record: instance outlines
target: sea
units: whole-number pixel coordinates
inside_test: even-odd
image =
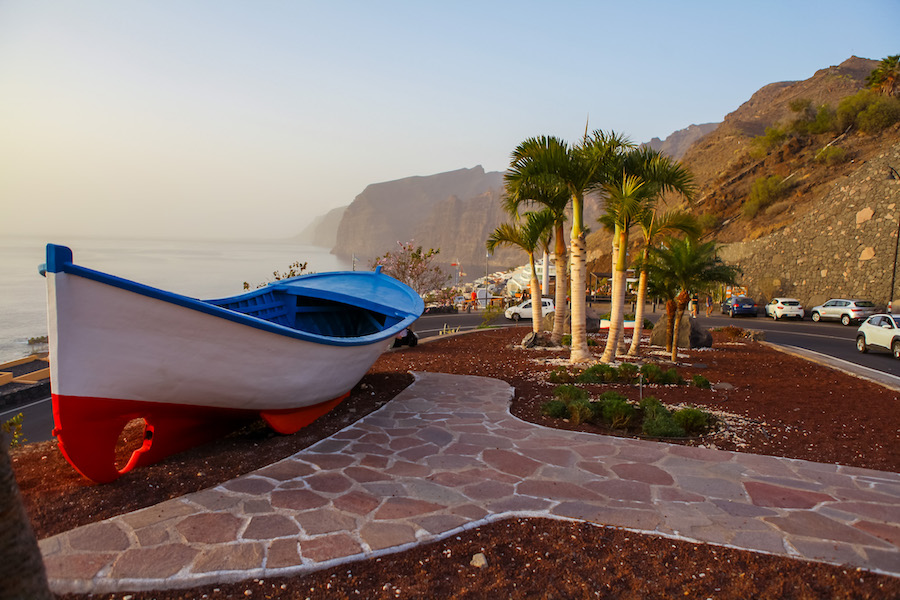
[[[95,238],[61,238],[0,236],[0,363],[27,356],[34,351],[46,350],[46,345],[30,345],[29,339],[47,336],[47,303],[45,279],[39,273],[39,266],[46,261],[46,244],[50,242],[71,247],[76,264],[172,292],[200,299],[220,298],[242,293],[244,281],[254,289],[259,285],[274,280],[274,272],[287,272],[293,262],[307,262],[307,273],[353,269],[353,265],[331,254],[329,249],[285,240],[267,241],[159,240]]]

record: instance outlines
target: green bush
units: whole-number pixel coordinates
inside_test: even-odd
[[[640,367],[639,371],[643,376],[645,383],[658,383],[662,375],[662,369],[657,365],[653,363],[646,363]]]
[[[616,382],[618,375],[617,370],[613,367],[607,364],[601,363],[593,365],[585,370],[578,376],[577,381],[583,383],[607,383]]]
[[[743,204],[742,211],[745,217],[752,218],[756,216],[759,211],[779,199],[785,194],[786,188],[783,182],[783,178],[777,175],[773,175],[768,177],[761,177],[755,180],[751,187],[750,194]]]
[[[670,415],[670,413],[662,403],[655,397],[648,396],[641,401],[639,407],[643,414],[643,419],[654,418],[660,415]]]
[[[572,424],[577,425],[589,420],[594,416],[594,410],[589,400],[580,398],[571,401],[568,405],[569,419]]]
[[[587,391],[572,385],[560,385],[553,389],[553,397],[568,404],[574,401],[579,400],[589,400],[589,394]]]
[[[753,158],[762,158],[770,151],[775,148],[782,145],[787,138],[788,132],[784,129],[776,126],[766,127],[764,135],[754,138],[751,142],[751,149],[750,153]]]
[[[571,383],[575,381],[575,377],[564,367],[561,366],[556,368],[549,374],[548,379],[551,383],[562,384]]]
[[[700,375],[694,375],[692,378],[692,384],[696,387],[702,389],[711,389],[711,385],[710,381],[706,378]]]
[[[707,431],[709,427],[710,417],[709,413],[700,409],[693,407],[686,407],[676,411],[672,415],[673,420],[689,435],[698,435]]]
[[[608,423],[612,428],[617,429],[624,428],[631,424],[635,415],[635,409],[622,395],[614,393],[608,395],[604,395],[599,402],[595,403],[600,405],[600,413],[604,422]]]
[[[900,120],[900,99],[882,96],[879,96],[857,115],[857,124],[860,130],[869,134],[875,134],[881,132]]]
[[[635,365],[631,363],[622,363],[617,370],[618,374],[617,381],[628,384],[632,384],[636,378],[639,371],[639,368]]]
[[[569,414],[568,407],[565,402],[558,400],[551,400],[542,404],[541,408],[542,414],[554,418],[568,418]]]
[[[561,340],[561,345],[566,346],[571,346],[572,341],[571,334],[564,334]],[[596,340],[588,338],[587,342],[588,346],[597,346]]]
[[[683,378],[677,371],[674,367],[663,372],[660,379],[659,383],[663,385],[683,385],[685,382]]]
[[[664,414],[656,414],[649,418],[645,416],[642,428],[644,435],[652,437],[686,437],[685,429],[676,422],[671,414],[666,413]]]
[[[831,146],[822,150],[816,157],[816,161],[824,164],[828,166],[834,166],[846,162],[849,158],[846,151],[842,148]]]
[[[23,413],[20,413],[0,424],[0,432],[5,436],[9,436],[9,448],[15,448],[20,446],[27,442],[22,432],[22,428],[24,417]]]
[[[900,98],[883,96],[870,90],[862,90],[856,94],[844,98],[839,104],[835,114],[836,129],[842,132],[854,126],[865,133],[874,134],[884,130],[900,120]]]

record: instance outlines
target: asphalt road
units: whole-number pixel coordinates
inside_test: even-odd
[[[700,323],[708,328],[732,325],[765,331],[766,341],[785,346],[803,348],[900,377],[900,361],[894,360],[889,353],[871,352],[862,355],[856,350],[855,341],[857,325],[846,326],[836,323],[783,320],[778,321],[760,316],[731,318],[714,312],[711,317],[699,316]],[[0,414],[0,419],[5,420],[20,412],[24,414],[23,431],[28,442],[49,440],[52,436],[53,420],[49,397]],[[475,329],[483,323],[483,314],[480,310],[470,313],[423,315],[413,327],[420,338],[436,336],[443,332],[463,331]],[[516,323],[501,316],[491,321],[491,325],[523,328],[523,338],[532,325],[529,319]],[[660,310],[645,315],[654,323],[663,315]],[[607,306],[595,304],[594,309],[602,313],[608,310]]]

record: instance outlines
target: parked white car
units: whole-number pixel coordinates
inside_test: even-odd
[[[518,305],[508,308],[505,312],[505,317],[514,321],[524,318],[530,320],[532,317],[532,300],[530,299]],[[551,298],[541,298],[541,316],[543,317],[550,313],[555,311],[554,302]]]
[[[765,305],[765,312],[766,316],[778,320],[785,317],[796,318],[802,320],[805,314],[804,309],[799,300],[792,298],[773,298],[769,303]]]
[[[864,353],[872,349],[890,351],[896,359],[900,359],[900,315],[877,314],[871,316],[861,324],[858,330],[856,341],[859,352]]]
[[[876,313],[877,309],[872,301],[859,299],[830,299],[822,305],[811,308],[811,317],[813,321],[818,322],[821,320],[830,319],[840,320],[843,325],[848,326],[854,321],[859,322]]]

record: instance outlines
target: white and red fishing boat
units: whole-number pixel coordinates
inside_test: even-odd
[[[41,270],[47,279],[51,385],[56,438],[65,457],[82,474],[97,482],[109,482],[131,469],[218,437],[249,417],[262,416],[275,431],[291,434],[332,409],[350,392],[377,359],[424,311],[423,301],[415,291],[377,269],[373,272],[335,272],[304,275],[271,283],[265,287],[228,298],[204,301],[154,288],[74,264],[71,249],[49,243],[46,263]],[[144,442],[122,469],[116,467],[115,446],[124,426],[133,419],[145,420]]]

